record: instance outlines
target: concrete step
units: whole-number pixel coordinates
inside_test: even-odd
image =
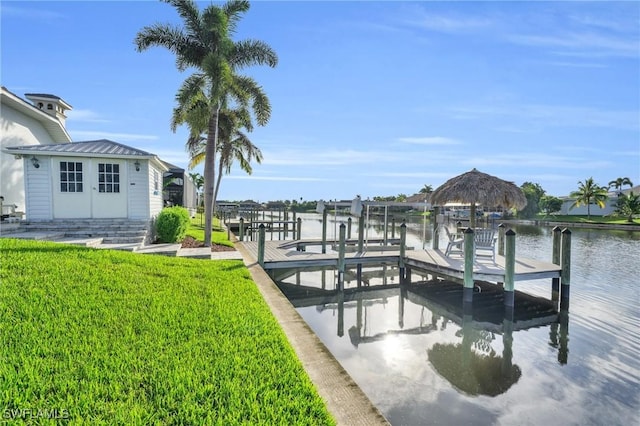
[[[145,239],[145,236],[117,237],[111,236],[103,237],[102,242],[105,244],[135,244],[142,245]]]
[[[99,236],[108,237],[142,237],[146,236],[147,232],[146,230],[100,230],[82,229],[84,230],[64,231],[66,236],[82,236],[95,237]]]
[[[103,249],[118,250],[122,251],[135,252],[142,246],[138,243],[104,243],[104,242],[95,248]]]

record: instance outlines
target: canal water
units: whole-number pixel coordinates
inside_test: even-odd
[[[559,309],[559,314],[536,316],[536,308],[515,319],[490,322],[463,314],[422,293],[400,289],[397,268],[392,265],[363,269],[362,279],[369,288],[363,291],[349,290],[358,287],[352,270],[347,272],[345,287],[351,293],[342,298],[321,298],[312,289],[335,290],[337,283],[336,270],[278,271],[274,277],[304,319],[392,425],[630,425],[640,423],[640,236],[639,232],[572,229],[571,295],[568,309]],[[552,232],[549,227],[515,226],[517,256],[551,261]],[[431,225],[418,218],[407,223],[407,245],[416,248],[431,245]],[[551,299],[551,280],[516,281],[516,289],[547,300]],[[322,228],[321,215],[303,214],[302,238],[320,238]],[[348,218],[330,216],[327,234],[331,240]],[[383,222],[381,217],[367,228],[367,238],[381,237]],[[489,307],[500,315],[502,305]],[[352,237],[357,239],[357,227],[354,222]],[[421,280],[414,270],[413,281]],[[446,247],[443,236],[439,246]]]

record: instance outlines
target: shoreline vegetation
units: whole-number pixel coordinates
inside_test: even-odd
[[[0,337],[0,405],[18,421],[35,410],[59,414],[67,420],[80,423],[114,424],[336,424],[242,261],[206,261],[87,248],[51,242],[29,241],[4,238],[0,240],[1,283]],[[223,244],[227,234],[218,229],[215,234]],[[204,231],[194,226],[190,231],[199,237]]]

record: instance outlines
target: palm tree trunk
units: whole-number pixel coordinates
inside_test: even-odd
[[[204,245],[208,247],[212,246],[212,236],[213,208],[215,200],[214,194],[215,172],[215,156],[217,140],[217,125],[219,112],[216,108],[209,120],[207,139],[205,150],[204,179],[204,190],[205,226]]]
[[[214,196],[214,200],[217,200],[218,193],[223,172],[222,162],[223,160],[221,156],[220,160],[220,164],[218,166],[218,176],[217,180],[215,184]],[[214,205],[214,214],[215,212],[215,203]]]

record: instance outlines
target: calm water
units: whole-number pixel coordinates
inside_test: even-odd
[[[531,328],[518,322],[512,332],[513,323],[483,324],[451,314],[437,304],[411,294],[401,297],[399,288],[369,293],[359,299],[308,305],[308,300],[295,302],[299,313],[389,421],[395,425],[485,425],[489,424],[524,425],[630,425],[640,423],[640,233],[573,229],[572,237],[571,297],[569,311]],[[526,226],[514,227],[517,234],[516,249],[518,256],[549,261],[551,257],[551,229]],[[286,277],[284,272],[277,279],[286,284],[331,289],[336,285],[335,271],[307,271]],[[390,267],[365,269],[364,274],[371,284],[398,284],[397,270]],[[431,244],[431,232],[419,223],[408,223],[407,244],[416,248]],[[550,299],[550,280],[516,281],[516,289]],[[320,215],[303,215],[302,238],[321,236]],[[378,236],[379,226],[368,229],[370,239]],[[333,238],[335,228],[332,216],[327,237]],[[352,278],[345,287],[356,287]],[[355,223],[352,236],[357,237]],[[337,217],[339,223],[347,217]]]

